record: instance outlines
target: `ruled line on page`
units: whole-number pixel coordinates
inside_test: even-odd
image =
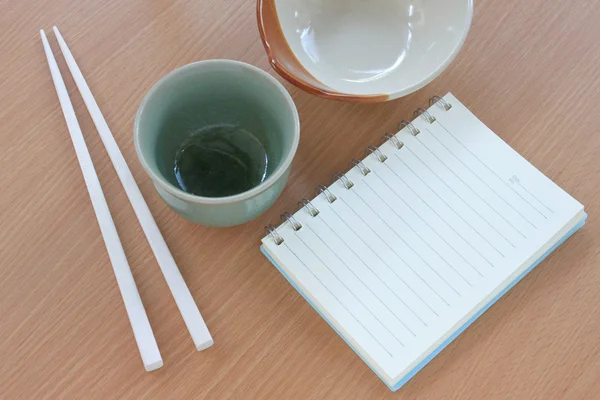
[[[490,227],[501,237],[510,245],[514,248],[516,248],[515,244],[513,243],[485,218],[476,210],[461,196],[450,186],[428,165],[406,145],[402,148],[409,151],[414,156],[430,171],[458,198],[481,219]],[[394,154],[397,158],[407,166],[411,171],[417,175],[407,163],[400,157],[396,154]],[[421,181],[425,182],[422,178]]]
[[[433,139],[437,141],[441,146],[445,148],[448,153],[458,161],[474,176],[481,182],[485,185],[499,198],[511,208],[525,221],[534,228],[538,230],[537,226],[524,215],[512,204],[508,201],[499,193],[487,182],[484,180],[474,171],[460,158],[437,137],[429,129],[425,128],[425,131],[427,131]],[[417,137],[420,142],[425,145],[421,139]],[[542,214],[543,217],[547,219],[547,217]],[[439,125],[445,129],[441,124]]]
[[[341,201],[378,237],[380,241],[388,247],[409,269],[427,286],[448,306],[451,304],[436,290],[430,285],[428,281],[421,276],[407,261],[391,246],[374,230],[370,227],[368,223],[354,211],[352,207],[347,204],[344,200],[340,198]],[[340,220],[344,220],[332,207],[331,210]],[[424,260],[420,256],[420,255],[413,251],[422,261],[432,269],[430,265]],[[408,244],[402,240],[409,248]]]
[[[410,229],[424,244],[429,248],[449,267],[466,283],[470,286],[473,286],[471,282],[467,279],[443,256],[426,240],[417,232],[413,226],[408,223],[393,207],[370,186],[366,180],[362,182],[364,182],[366,186],[370,188],[373,193]],[[359,197],[366,203],[359,194],[356,191],[355,194]],[[391,225],[387,224],[390,229],[394,229]]]
[[[524,186],[516,176],[512,176],[514,177],[510,179],[509,180],[517,185],[522,189],[534,199],[541,205],[546,208],[549,212],[553,214],[554,213],[553,209],[550,208],[540,199]]]
[[[403,299],[398,296],[395,290],[388,285],[368,264],[362,257],[360,257],[344,239],[338,235],[336,231],[321,217],[317,215],[316,217],[334,234],[357,259],[385,286],[390,290],[399,301],[403,303],[405,307],[409,309],[414,316],[417,317],[426,327],[427,324]],[[397,276],[408,289],[431,311],[437,316],[439,316],[433,308],[419,296],[417,292],[400,277],[394,273],[393,269],[388,266],[379,255],[375,252],[363,241],[363,242],[393,274]]]
[[[466,146],[453,134],[442,124],[438,120],[439,125],[457,142],[464,148],[487,169],[499,179],[503,183],[516,194],[520,197],[535,210],[546,219],[548,218],[545,215],[528,201],[520,194],[514,190],[511,186],[506,183],[504,179],[503,179]],[[553,213],[553,211],[543,203],[542,204]]]
[[[433,228],[429,222],[428,222],[401,196],[384,180],[373,170],[374,177],[375,176],[403,203],[438,237],[449,247],[453,250],[453,252],[457,255],[467,264],[479,275],[483,278],[483,274],[470,262],[466,259],[464,255],[460,252],[440,234],[437,230]],[[394,208],[390,207],[394,212],[396,212]],[[364,182],[370,187],[366,181]],[[381,196],[379,197],[385,202]],[[374,192],[376,191],[372,188],[371,188]]]
[[[406,183],[402,177],[398,174],[388,165],[384,164],[391,172],[395,174],[412,193],[419,198],[421,202],[425,205],[434,213],[459,237],[492,267],[496,266],[484,255],[474,246],[460,233],[441,215],[426,201],[424,200],[422,196],[415,191],[411,186]],[[483,240],[486,240],[479,232],[469,225]],[[429,190],[433,192],[443,201],[444,200],[428,186]],[[454,213],[458,215],[458,213],[454,210],[446,203],[445,203]],[[396,190],[392,188],[393,192],[400,196],[396,191]],[[494,248],[500,255],[504,257],[498,250]],[[488,242],[492,247],[494,246]],[[421,178],[417,176],[419,179]],[[463,219],[465,223],[466,221]]]
[[[528,237],[516,227],[515,228],[514,224],[505,217],[493,206],[485,199],[468,183],[458,174],[444,161],[434,152],[422,141],[417,138],[417,142],[419,143],[443,165],[444,165],[449,172],[453,175],[466,187],[474,194],[485,204],[497,215],[503,220],[516,232],[520,235],[525,239]]]
[[[374,211],[371,206],[367,203],[359,196],[356,196],[386,225],[386,226],[409,248],[416,254],[418,258],[426,264],[432,272],[437,275],[440,279],[446,283],[446,285],[460,297],[461,296],[460,292],[445,279],[436,269],[432,267],[430,263],[428,262],[417,252],[406,242],[404,238],[397,234],[394,229]],[[366,225],[366,221],[347,204],[344,199],[340,198],[341,199]]]
[[[300,234],[296,234],[296,236],[305,246],[319,261],[335,278],[368,312],[396,341],[404,348],[404,344],[390,328],[385,324],[381,320],[371,309],[364,304],[364,303],[346,284],[327,264],[302,238]]]
[[[426,306],[437,316],[440,315],[409,285],[403,279],[388,263],[383,260],[376,250],[366,243],[359,233],[354,230],[335,210],[331,209],[331,210],[342,223],[348,227],[361,242],[365,244],[374,255],[385,265],[391,270],[393,274],[407,286],[417,297],[421,299]],[[434,288],[430,286],[428,282],[409,265],[397,252],[384,241],[380,241],[385,245],[416,275],[423,283],[447,305],[450,306],[450,305]],[[323,217],[320,219],[324,221]]]
[[[394,358],[392,354],[388,348],[381,343],[377,338],[348,308],[319,278],[295,252],[285,243],[282,243],[285,248],[287,248],[304,267],[323,287],[327,291],[347,312],[371,337],[391,358]]]
[[[393,311],[389,307],[386,302],[381,299],[378,294],[375,293],[348,265],[326,241],[314,230],[307,224],[305,224],[302,226],[309,230],[315,235],[340,262],[377,300],[388,312],[395,317],[397,321],[401,323],[415,338],[416,336],[413,330],[409,327],[405,321]],[[426,325],[424,321],[402,300],[398,298],[412,314],[416,317],[425,325]]]

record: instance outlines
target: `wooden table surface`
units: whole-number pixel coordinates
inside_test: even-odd
[[[345,104],[314,97],[284,82],[298,106],[302,127],[301,140],[289,183],[272,210],[239,228],[216,229],[197,226],[178,217],[158,198],[136,157],[132,141],[133,117],[143,96],[157,80],[172,69],[197,60],[228,57],[254,64],[276,75],[269,67],[258,35],[254,1],[182,0],[163,1],[151,0],[0,0],[0,399],[455,399],[597,399],[600,391],[600,222],[598,218],[600,199],[600,2],[579,0],[477,1],[471,33],[458,57],[440,77],[417,93],[379,106]],[[516,150],[587,207],[588,223],[439,355],[402,389],[393,394],[295,291],[258,250],[265,223],[278,223],[280,211],[294,209],[299,198],[313,196],[315,184],[328,182],[334,171],[340,170],[367,145],[376,143],[432,95],[451,91]],[[214,347],[197,353],[63,60],[53,34],[49,38],[58,58],[165,363],[161,370],[145,373],[140,358],[51,80],[38,32],[41,27],[49,31],[58,24],[83,72],[215,339]]]

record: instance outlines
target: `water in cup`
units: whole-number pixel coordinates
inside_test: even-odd
[[[186,192],[199,196],[210,197],[223,197],[238,194],[253,188],[263,182],[267,175],[268,159],[267,152],[259,140],[251,133],[241,127],[230,125],[218,125],[204,127],[195,132],[181,143],[174,158],[173,169],[179,187]]]

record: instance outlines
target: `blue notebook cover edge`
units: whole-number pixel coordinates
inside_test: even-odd
[[[267,253],[263,246],[259,247],[261,251],[288,281],[316,311],[370,368],[392,391],[396,391],[406,383],[467,328],[497,301],[538,265],[550,254],[585,224],[587,217],[585,213],[583,220],[578,224],[553,246],[529,267],[488,303],[476,314],[457,330],[447,339],[406,375],[394,386],[389,386],[376,371],[361,355],[354,347],[320,311],[296,284],[289,277],[273,258]]]

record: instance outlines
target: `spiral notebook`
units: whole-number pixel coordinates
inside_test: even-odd
[[[349,172],[336,174],[330,187],[319,186],[315,199],[301,201],[297,213],[282,213],[282,225],[268,227],[260,249],[302,295],[392,390],[397,390],[488,308],[584,223],[587,216],[582,205],[541,173],[491,131],[451,94],[431,99],[429,110],[417,109],[413,122],[403,121],[397,134],[387,134],[380,147],[368,146],[366,159],[352,160]]]

